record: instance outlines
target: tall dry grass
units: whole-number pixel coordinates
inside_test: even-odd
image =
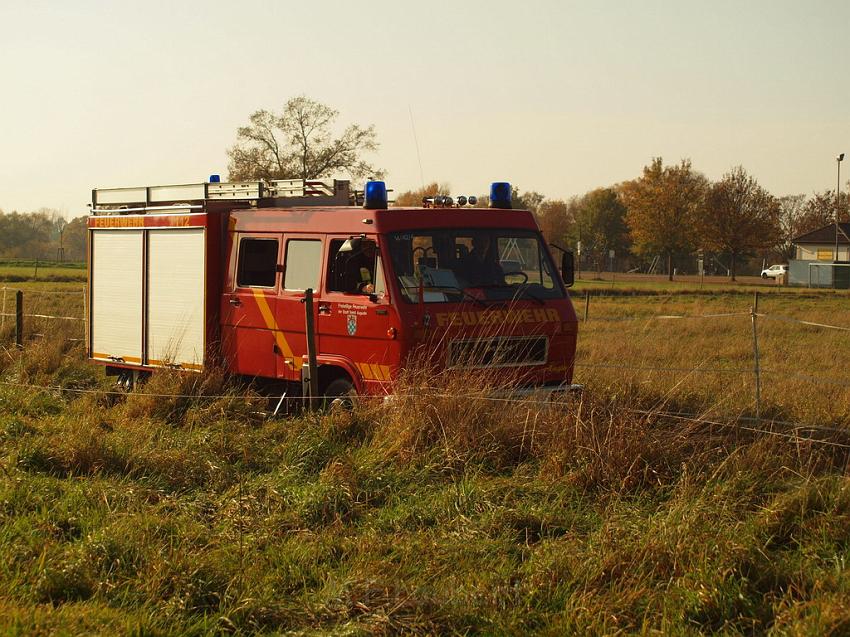
[[[360,634],[843,634],[850,626],[847,598],[848,524],[850,513],[846,452],[840,432],[823,432],[823,442],[748,431],[710,408],[724,386],[692,384],[647,385],[643,376],[589,378],[584,396],[542,405],[539,396],[504,400],[505,376],[464,369],[437,373],[426,363],[408,368],[392,401],[361,401],[353,408],[268,421],[257,417],[261,402],[214,371],[201,376],[164,372],[135,394],[114,396],[108,380],[82,360],[80,346],[33,337],[22,353],[10,348],[0,370],[0,403],[0,631],[22,634],[249,634],[277,633]],[[678,355],[676,326],[658,346],[637,332],[631,342],[590,324],[584,352],[622,362],[639,351],[647,358]],[[734,335],[720,330],[693,338],[729,360],[739,355]],[[713,415],[705,421],[680,420],[667,414],[685,407]],[[82,393],[26,388],[22,382],[79,389]],[[687,359],[702,350],[681,341]]]

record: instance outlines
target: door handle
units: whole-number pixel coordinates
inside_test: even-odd
[[[235,307],[241,306],[241,300],[237,297],[231,297],[229,301],[230,304]]]
[[[326,303],[319,303],[318,306],[318,313],[321,315],[327,315],[331,314],[331,308],[330,304]]]

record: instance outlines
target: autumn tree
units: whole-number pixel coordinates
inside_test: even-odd
[[[695,236],[695,225],[707,182],[704,176],[692,169],[690,160],[683,160],[677,165],[664,167],[661,157],[653,159],[649,166],[645,166],[641,177],[620,185],[621,198],[627,209],[626,218],[636,253],[646,256],[663,255],[667,263],[668,278],[672,281],[673,273],[672,263],[674,255],[692,250]]]
[[[260,109],[251,115],[249,125],[238,128],[236,144],[227,151],[229,158],[229,179],[233,181],[257,179],[314,179],[330,177],[343,172],[353,179],[382,176],[382,172],[364,159],[365,154],[377,150],[378,144],[373,126],[364,127],[354,124],[347,126],[339,136],[334,136],[333,127],[339,115],[338,111],[304,96],[299,96],[288,100],[280,113]]]
[[[561,200],[545,200],[539,204],[535,215],[538,224],[545,238],[549,242],[564,246],[572,242],[575,231],[576,197],[568,202]]]
[[[65,251],[65,258],[69,261],[83,261],[86,259],[87,247],[87,222],[86,217],[81,216],[71,220],[64,229],[63,236],[63,243]]]
[[[752,254],[757,250],[773,247],[780,235],[778,201],[741,167],[737,166],[723,176],[721,180],[710,185],[705,196],[702,212],[699,216],[698,227],[701,245],[708,249],[728,254],[730,258],[730,279],[735,281],[737,262],[741,257]]]
[[[527,210],[536,213],[539,207],[545,199],[544,195],[535,191],[529,191],[523,192],[518,188],[514,187],[512,190],[512,209]]]
[[[598,258],[597,262],[601,267],[609,250],[613,250],[620,255],[628,250],[628,229],[626,223],[626,209],[616,191],[611,188],[599,188],[586,194],[578,201],[576,219],[577,237],[582,243],[582,250],[587,254],[595,254]]]
[[[421,188],[403,192],[394,197],[394,206],[411,207],[418,207],[422,206],[424,197],[432,197],[441,194],[447,194],[451,191],[449,184],[443,183],[433,182]]]

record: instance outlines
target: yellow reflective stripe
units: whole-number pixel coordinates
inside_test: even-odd
[[[361,362],[354,362],[363,377],[368,380],[390,381],[390,367],[386,365],[373,364]]]
[[[283,354],[285,359],[290,359],[293,361],[286,360],[287,364],[298,370],[304,364],[300,357],[296,358],[278,325],[265,296],[261,290],[253,289],[252,292],[255,298],[263,320],[266,325],[272,332],[277,346]]]

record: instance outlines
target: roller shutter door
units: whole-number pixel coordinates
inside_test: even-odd
[[[174,365],[189,369],[198,369],[203,365],[205,346],[205,259],[204,228],[152,230],[148,231],[148,281],[147,362],[151,365]]]
[[[92,236],[91,293],[92,298],[91,335],[92,358],[139,364],[142,356],[143,304],[143,230],[93,230]]]

